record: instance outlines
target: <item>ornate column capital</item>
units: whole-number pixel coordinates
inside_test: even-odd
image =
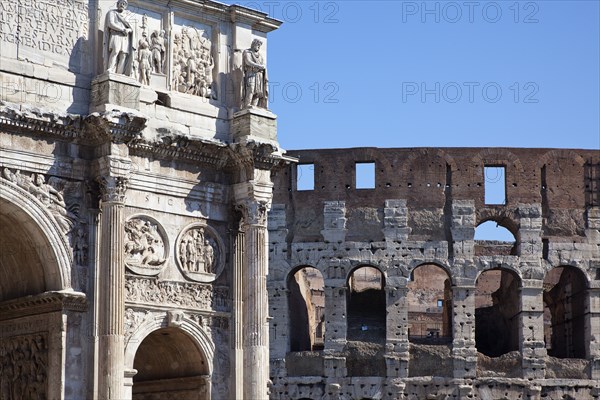
[[[241,217],[240,226],[242,230],[246,226],[254,226],[267,227],[267,213],[269,209],[269,202],[262,200],[244,200],[235,206],[236,210],[241,213]]]
[[[118,202],[123,203],[126,197],[125,196],[129,183],[129,179],[125,177],[111,176],[101,176],[96,179],[100,186],[100,193],[102,202]]]

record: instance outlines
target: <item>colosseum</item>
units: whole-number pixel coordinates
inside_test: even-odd
[[[456,148],[379,149],[358,148],[351,149],[291,151],[287,153],[301,161],[275,173],[273,205],[269,214],[269,272],[268,279],[272,399],[590,399],[599,398],[600,360],[599,334],[600,158],[597,151],[556,149]],[[511,240],[475,240],[477,228],[489,221],[507,229]],[[365,187],[358,175],[361,165],[371,165],[371,187]],[[488,199],[486,186],[499,183],[503,189],[501,199]]]
[[[277,116],[268,110],[267,41],[281,22],[258,10],[206,0],[22,0],[0,4],[0,400],[179,400],[548,399],[600,399],[600,155],[598,151],[570,149],[455,148],[283,150],[278,141]],[[507,233],[498,240],[481,239],[477,232],[491,222]]]

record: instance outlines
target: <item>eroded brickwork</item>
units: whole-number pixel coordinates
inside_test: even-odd
[[[270,268],[268,282],[270,297],[272,399],[328,399],[521,398],[525,399],[562,398],[592,399],[600,397],[600,208],[598,190],[600,155],[597,151],[556,149],[456,148],[377,149],[359,148],[338,150],[309,150],[288,152],[302,164],[314,165],[314,190],[297,190],[297,167],[293,165],[275,174],[274,204],[270,213]],[[289,313],[290,293],[286,284],[289,276],[305,266],[319,269],[324,279],[324,349],[301,354],[290,352],[290,327],[295,315]],[[378,343],[364,334],[359,341],[349,339],[349,309],[353,294],[350,283],[353,273],[363,266],[378,268],[383,275],[385,298],[385,343]],[[415,316],[439,323],[441,318],[427,318],[427,308],[421,307],[422,314],[411,312],[420,301],[412,279],[424,274],[412,272],[423,265],[436,265],[448,278],[448,285],[421,297],[439,297],[441,307],[449,307],[448,342],[414,337]],[[485,176],[485,167],[504,167],[504,204],[486,204],[484,192],[492,179]],[[514,242],[475,241],[476,227],[491,219],[514,235]],[[375,164],[375,188],[356,189],[355,163]],[[492,355],[481,337],[485,320],[495,320],[497,336],[507,344]],[[431,284],[443,282],[442,275],[432,275]],[[361,363],[372,367],[357,368]]]

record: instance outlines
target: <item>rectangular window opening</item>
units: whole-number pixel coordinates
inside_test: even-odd
[[[375,189],[375,162],[358,162],[355,164],[356,176],[356,189]]]
[[[438,299],[437,302],[437,307],[439,308],[443,307],[443,301],[442,299]]]
[[[307,191],[314,190],[314,164],[297,164],[297,172],[296,179],[297,187],[296,187],[298,191]]]
[[[506,183],[505,166],[484,166],[484,182],[485,204],[494,205],[506,205]]]

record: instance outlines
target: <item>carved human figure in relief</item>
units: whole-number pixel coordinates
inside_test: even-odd
[[[7,179],[30,193],[43,203],[46,208],[53,214],[61,230],[65,233],[69,232],[74,228],[76,216],[68,210],[63,195],[51,185],[46,183],[46,177],[42,174],[34,174],[30,176],[23,174],[18,170],[14,172],[7,168],[4,168],[2,174]]]
[[[215,249],[216,245],[212,238],[206,238],[204,228],[201,227],[190,230],[183,236],[179,245],[179,259],[181,267],[187,272],[198,273],[214,273],[215,255]]]
[[[104,35],[104,42],[103,40],[104,50],[103,55],[105,71],[131,76],[132,72],[132,63],[135,50],[134,30],[131,25],[126,16],[125,11],[128,5],[128,0],[118,0],[116,9],[108,11],[105,18]]]
[[[242,100],[242,108],[244,109],[256,106],[267,109],[268,105],[268,80],[266,67],[263,56],[259,52],[263,42],[254,38],[250,49],[243,51],[243,66],[244,76]]]
[[[213,82],[212,74],[214,67],[214,62],[211,52],[212,45],[210,40],[204,36],[204,31],[199,31],[194,28],[183,27],[180,35],[177,32],[174,36],[173,47],[173,70],[171,82],[171,89],[177,91],[203,97],[215,98],[215,93],[212,86]]]
[[[158,232],[156,226],[149,221],[145,221],[141,219],[133,219],[126,222],[125,227],[126,238],[125,249],[126,263],[129,265],[135,265],[145,267],[158,267],[165,263],[167,259],[163,258],[164,252],[164,246],[163,241]]]
[[[204,250],[204,261],[205,269],[207,273],[213,273],[212,268],[214,261],[214,249],[209,240],[205,240],[203,248]]]
[[[139,68],[140,71],[139,76],[139,80],[141,84],[146,85],[150,85],[150,73],[152,69],[152,53],[149,47],[148,41],[144,37],[140,42],[139,46],[140,48],[138,56]]]
[[[165,39],[164,37],[165,33],[164,29],[159,33],[156,29],[151,35],[151,44],[150,49],[152,53],[152,67],[154,72],[161,74],[163,73],[163,63],[165,51]]]

